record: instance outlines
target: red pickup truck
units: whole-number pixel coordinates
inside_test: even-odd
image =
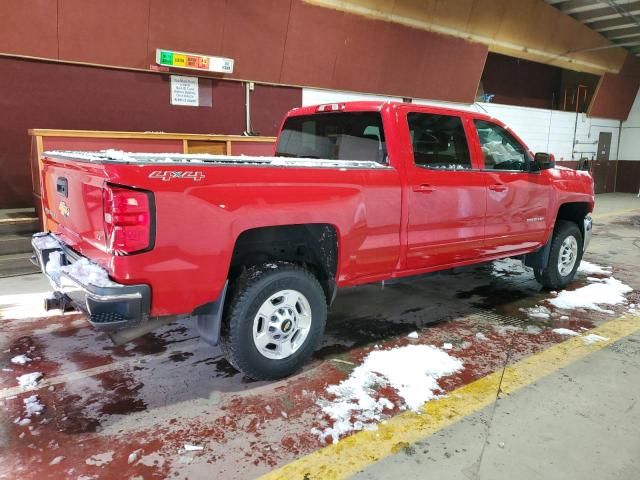
[[[555,166],[551,154],[531,153],[519,137],[500,122],[480,113],[394,102],[350,102],[293,109],[284,119],[273,157],[154,154],[129,154],[117,151],[85,152],[45,152],[40,180],[47,231],[33,236],[34,256],[56,291],[46,301],[47,308],[64,308],[68,303],[86,312],[94,327],[109,331],[115,341],[124,342],[179,317],[192,317],[207,343],[220,344],[230,363],[251,378],[276,379],[293,373],[309,358],[322,337],[327,313],[338,288],[410,276],[508,257],[521,258],[545,288],[562,288],[572,280],[591,235],[590,213],[595,203],[591,174]]]

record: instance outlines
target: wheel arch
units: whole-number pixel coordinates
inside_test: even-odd
[[[336,291],[336,282],[338,266],[339,233],[336,226],[326,223],[297,224],[264,226],[247,229],[240,233],[236,239],[233,250],[229,271],[229,281],[233,282],[247,266],[257,265],[272,262],[289,262],[303,266],[311,271],[315,275],[322,286],[329,304],[333,301]]]
[[[584,219],[590,211],[590,206],[588,202],[584,201],[576,201],[574,202],[567,202],[563,203],[559,206],[554,225],[554,229],[557,224],[558,220],[564,220],[574,222],[578,227],[584,240],[585,236],[584,225]]]

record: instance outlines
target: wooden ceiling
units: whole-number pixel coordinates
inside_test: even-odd
[[[357,14],[380,20],[404,24],[412,27],[446,34],[485,44],[491,51],[577,71],[582,71],[600,75],[606,72],[617,73],[623,65],[627,52],[608,38],[557,8],[542,0],[321,0],[305,0],[307,3]]]

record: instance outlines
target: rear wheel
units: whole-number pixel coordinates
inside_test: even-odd
[[[236,280],[225,315],[221,343],[223,352],[230,363],[250,378],[261,380],[278,379],[292,374],[306,362],[318,345],[323,334],[326,319],[327,305],[323,289],[313,274],[299,266],[285,263],[276,263],[250,268]]]
[[[551,289],[555,289],[562,288],[569,284],[573,279],[581,260],[583,252],[582,248],[583,242],[583,238],[580,230],[576,224],[572,222],[564,220],[558,220],[553,235],[548,261],[546,267],[541,270],[535,270],[536,279],[545,287]]]

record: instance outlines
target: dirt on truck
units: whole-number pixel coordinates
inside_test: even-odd
[[[475,112],[391,102],[346,102],[293,109],[285,116],[272,157],[124,153],[111,150],[95,152],[45,151],[40,178],[46,229],[31,240],[37,261],[55,290],[45,301],[49,309],[72,306],[85,312],[94,328],[107,331],[117,343],[124,343],[178,318],[192,318],[205,341],[220,346],[231,364],[253,379],[276,379],[292,374],[308,360],[323,335],[327,311],[340,288],[422,274],[509,257],[521,259],[544,287],[558,290],[572,281],[592,232],[590,214],[594,206],[593,181],[589,173],[555,166],[552,154],[531,152],[518,136],[498,120]]]

